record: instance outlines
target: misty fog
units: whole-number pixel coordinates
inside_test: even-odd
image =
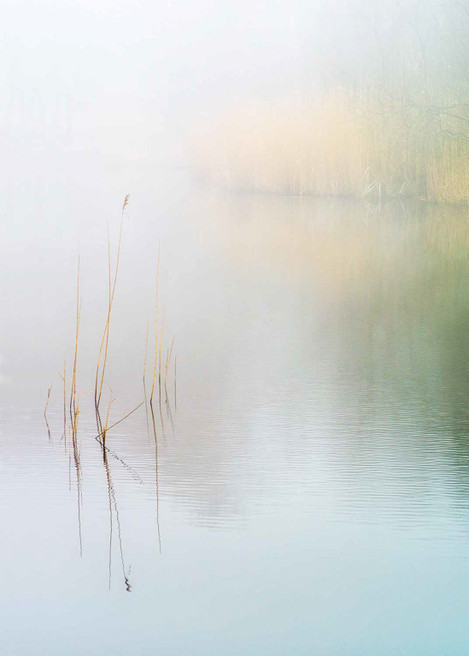
[[[0,656],[312,656],[467,656],[467,607],[469,603],[469,413],[468,409],[469,225],[469,7],[464,0],[252,0],[5,0],[0,3],[0,152],[4,162],[0,179],[0,502],[2,591],[0,595]]]

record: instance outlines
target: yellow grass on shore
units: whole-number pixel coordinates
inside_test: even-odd
[[[234,190],[294,195],[366,197],[417,197],[436,202],[440,201],[466,204],[469,199],[469,142],[446,131],[431,117],[427,119],[413,109],[388,110],[362,102],[356,104],[337,94],[316,104],[267,106],[229,112],[202,131],[195,143],[193,162],[196,176],[204,181]]]

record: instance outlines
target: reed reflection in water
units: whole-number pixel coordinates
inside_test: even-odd
[[[119,462],[138,483],[144,483],[139,474],[105,443],[110,431],[127,419],[143,406],[145,407],[148,437],[150,437],[150,418],[154,448],[156,518],[159,552],[162,547],[159,514],[158,448],[158,434],[161,428],[161,435],[166,439],[163,405],[173,430],[174,423],[168,386],[171,382],[170,375],[174,345],[174,336],[164,357],[164,335],[165,311],[161,327],[158,320],[159,314],[160,249],[158,249],[156,284],[155,321],[153,372],[151,391],[147,394],[146,377],[148,342],[148,325],[145,341],[145,353],[143,367],[143,400],[121,418],[110,423],[111,407],[116,400],[110,387],[110,396],[104,421],[101,417],[100,407],[106,375],[110,339],[112,310],[116,293],[122,244],[124,218],[127,214],[130,195],[126,194],[122,207],[114,271],[112,275],[111,246],[109,224],[107,230],[108,274],[108,302],[105,324],[99,347],[94,384],[94,409],[97,433],[93,436],[101,448],[108,495],[109,517],[109,590],[111,586],[114,519],[117,530],[117,539],[123,579],[126,591],[131,592],[130,575],[131,568],[125,565],[123,537],[116,492],[113,484],[109,456]],[[76,323],[73,362],[70,385],[70,397],[67,401],[66,360],[64,364],[64,371],[58,373],[63,382],[63,436],[66,453],[69,459],[69,485],[71,489],[71,463],[73,455],[76,478],[78,537],[80,557],[83,556],[82,515],[83,502],[81,453],[81,435],[79,440],[78,422],[80,407],[77,389],[77,378],[81,309],[80,286],[80,258],[78,258],[76,293]],[[51,430],[47,415],[52,389],[52,384],[48,390],[43,414],[50,442]],[[174,358],[174,374],[173,379],[174,401],[176,405],[177,385],[176,361]],[[67,428],[67,402],[69,414],[70,428]],[[158,403],[154,405],[154,394],[157,389]]]

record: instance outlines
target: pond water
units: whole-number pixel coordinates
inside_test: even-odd
[[[467,654],[469,587],[469,417],[467,399],[469,376],[469,216],[462,210],[396,203],[373,206],[358,202],[231,195],[195,186],[186,174],[113,161],[98,164],[84,153],[63,178],[39,174],[27,186],[4,189],[7,217],[1,228],[0,474],[1,652],[4,656],[124,655],[369,656]],[[157,252],[161,252],[159,297],[160,327],[164,312],[165,351],[175,341],[161,408],[155,408],[156,439],[144,405],[108,432],[106,458],[98,441],[93,404],[94,370],[107,307],[107,222],[115,254],[122,199],[129,190],[133,194],[124,220],[121,262],[112,317],[102,408],[112,399],[109,424],[118,420],[144,400],[142,378],[148,325],[147,381],[151,380]],[[63,429],[62,371],[66,360],[68,384],[73,360],[77,258],[80,254],[81,311],[77,385],[80,407],[76,444],[79,466]],[[50,383],[49,436],[43,413]]]

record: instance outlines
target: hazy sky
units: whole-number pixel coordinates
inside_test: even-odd
[[[210,111],[215,104],[229,102],[244,94],[261,97],[279,93],[280,89],[294,86],[294,73],[301,69],[304,23],[302,16],[308,14],[312,3],[261,2],[197,0],[169,1],[84,0],[34,1],[15,0],[1,4],[2,55],[0,59],[0,77],[3,89],[1,105],[4,138],[15,134],[59,138],[95,127],[134,129],[145,132],[158,132],[162,125],[180,115]]]
[[[407,59],[408,33],[421,40],[420,28],[435,16],[439,0],[378,1],[350,0],[131,0],[2,0],[0,10],[2,52],[0,58],[0,121],[3,146],[7,150],[25,139],[58,145],[67,142],[77,148],[96,148],[99,144],[115,153],[121,138],[127,150],[131,133],[136,157],[145,149],[147,153],[187,131],[193,119],[215,113],[219,106],[250,100],[268,100],[314,93],[315,81],[331,79],[332,69],[346,76],[354,75],[358,60],[363,69],[379,65],[380,56]],[[438,20],[433,27],[438,32]]]

